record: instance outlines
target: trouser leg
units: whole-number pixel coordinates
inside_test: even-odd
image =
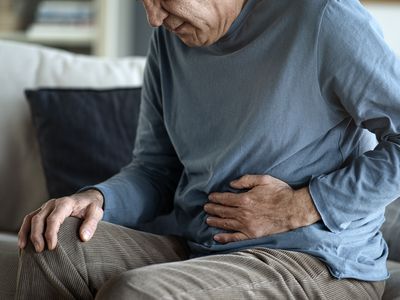
[[[371,283],[354,280],[338,280],[332,277],[324,264],[312,256],[296,252],[265,249],[260,248],[221,255],[216,255],[178,262],[149,266],[125,272],[110,280],[104,285],[95,298],[99,300],[118,299],[226,299],[232,300],[237,299],[307,299],[373,300],[380,299],[383,292],[384,284],[380,282]]]
[[[170,236],[160,236],[133,230],[101,221],[93,238],[88,242],[82,243],[78,237],[78,232],[81,221],[75,218],[68,218],[62,226],[58,236],[58,245],[54,251],[45,251],[41,253],[36,253],[31,243],[21,252],[19,266],[16,299],[92,299],[103,283],[113,276],[128,270],[148,265],[187,259],[188,255],[187,247],[183,240]]]

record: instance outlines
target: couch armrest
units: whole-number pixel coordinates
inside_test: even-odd
[[[389,248],[389,259],[395,261],[400,262],[400,198],[389,205],[386,209],[385,216],[386,220],[382,227],[382,232],[385,239],[388,244]]]
[[[382,300],[391,300],[400,299],[400,289],[398,288],[400,284],[400,263],[391,261],[388,261],[388,264],[387,264],[390,275],[390,278],[386,281],[386,285],[384,294],[382,298]]]
[[[0,233],[0,291],[0,299],[13,299],[15,294],[18,263],[18,255],[17,238],[15,235],[5,234]]]

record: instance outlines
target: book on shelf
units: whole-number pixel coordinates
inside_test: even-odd
[[[39,5],[36,11],[35,18],[35,23],[46,24],[91,24],[93,21],[95,12],[94,11],[94,4],[90,1],[42,1]]]
[[[94,40],[96,33],[94,23],[94,7],[92,1],[42,1],[38,6],[35,15],[34,21],[28,29],[26,33],[27,38],[34,41],[53,42],[89,43]]]
[[[90,25],[67,25],[45,24],[32,24],[26,33],[27,38],[34,41],[48,41],[58,42],[66,41],[64,42],[89,43],[94,41],[96,33],[94,26]]]

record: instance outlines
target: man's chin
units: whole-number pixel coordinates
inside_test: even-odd
[[[202,41],[194,39],[188,36],[180,35],[178,35],[179,39],[187,46],[192,48],[199,47],[204,47],[209,46],[214,43],[213,42],[207,41]]]

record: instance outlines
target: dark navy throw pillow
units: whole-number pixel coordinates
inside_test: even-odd
[[[34,125],[36,129],[49,196],[55,198],[72,194],[84,186],[92,185],[105,180],[113,175],[131,161],[136,133],[139,112],[141,93],[141,88],[127,88],[100,90],[86,89],[61,89],[49,88],[25,91],[31,110]]]

